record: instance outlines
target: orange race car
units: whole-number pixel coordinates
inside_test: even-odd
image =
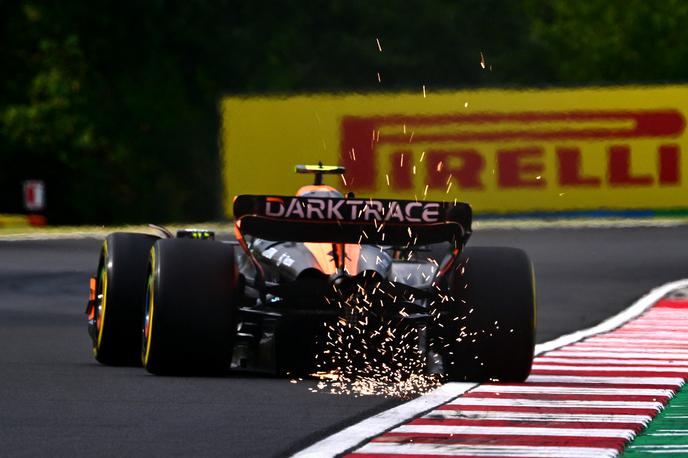
[[[161,227],[161,236],[133,233],[114,233],[105,238],[87,309],[95,359],[106,365],[141,365],[154,374],[207,374],[240,369],[281,373],[307,373],[375,365],[384,369],[399,366],[408,360],[421,361],[424,372],[444,374],[448,380],[487,380],[522,381],[529,375],[534,350],[535,292],[531,262],[522,250],[500,247],[465,247],[471,234],[471,208],[467,203],[390,200],[358,197],[323,184],[324,174],[344,174],[343,166],[297,166],[297,172],[315,175],[314,184],[302,187],[294,196],[239,195],[234,199],[235,240],[217,241],[211,231],[187,230],[173,234]]]

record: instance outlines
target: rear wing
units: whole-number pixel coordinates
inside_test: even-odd
[[[465,244],[471,232],[472,211],[467,203],[434,202],[375,199],[276,196],[240,195],[235,198],[234,209],[237,231],[268,240],[281,241],[378,244],[384,245],[411,246],[447,241],[457,246]]]

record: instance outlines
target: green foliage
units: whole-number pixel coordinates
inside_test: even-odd
[[[576,3],[565,0],[501,0],[315,1],[149,0],[141,2],[101,1],[0,0],[0,173],[0,211],[18,210],[20,180],[40,177],[48,182],[49,219],[53,222],[96,223],[201,220],[219,217],[218,100],[225,93],[283,93],[317,91],[421,90],[423,84],[430,90],[467,87],[683,81],[688,70],[686,29],[688,4],[680,0],[588,0]],[[480,67],[482,53],[486,66]]]
[[[589,0],[578,2],[562,0],[534,0],[527,3],[528,15],[531,19],[531,39],[541,46],[543,58],[551,72],[551,83],[582,84],[645,83],[669,81],[685,81],[688,71],[688,32],[685,26],[688,20],[688,3],[681,0]]]

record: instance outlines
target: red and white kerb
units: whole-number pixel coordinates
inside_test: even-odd
[[[523,384],[489,384],[481,385],[417,418],[377,437],[346,456],[353,458],[376,457],[424,457],[444,456],[467,457],[548,457],[587,458],[616,457],[623,448],[663,407],[688,378],[688,300],[663,299],[637,318],[612,331],[596,335],[545,353],[535,358],[531,376]]]

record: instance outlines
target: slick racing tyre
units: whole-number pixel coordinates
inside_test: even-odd
[[[158,238],[151,235],[121,232],[108,235],[103,243],[96,278],[95,304],[93,308],[93,318],[90,322],[89,330],[93,343],[93,354],[98,362],[108,365],[127,365],[140,366],[140,340],[146,289],[146,276],[149,253],[150,249]]]
[[[236,330],[236,308],[239,285],[238,275],[233,246],[216,241],[184,239],[165,239],[158,242],[151,248],[141,354],[143,365],[151,373],[161,375],[218,375],[229,369]]]
[[[434,342],[438,353],[442,355],[444,371],[449,380],[480,382],[488,381],[521,382],[528,377],[532,364],[535,340],[535,289],[532,265],[526,253],[519,249],[500,247],[468,247],[462,252],[457,270],[450,289],[454,299],[440,314],[439,338]]]

